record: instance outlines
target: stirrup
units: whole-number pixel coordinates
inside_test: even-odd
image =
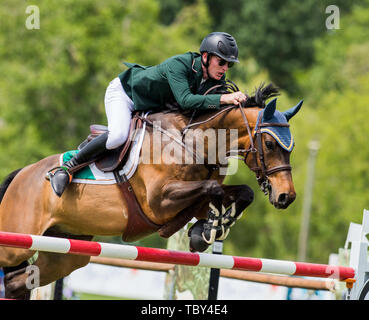
[[[69,178],[69,182],[70,184],[73,178],[73,175],[69,173],[68,168],[65,166],[58,166],[51,169],[46,173],[45,178],[46,180],[50,181],[53,176],[55,175],[56,171],[60,170],[61,169],[65,170],[67,173]]]
[[[71,183],[73,175],[69,172],[68,167],[64,166],[60,166],[52,169],[48,171],[47,175],[49,178],[51,186],[55,194],[59,197],[61,197],[67,186]]]

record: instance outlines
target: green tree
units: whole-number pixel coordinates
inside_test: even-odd
[[[195,3],[195,0],[186,0],[182,1],[172,0],[159,0],[160,6],[160,12],[159,16],[160,22],[161,23],[165,25],[168,25],[174,22],[179,12],[186,6],[191,5]]]
[[[208,6],[213,18],[213,28],[229,32],[235,36],[242,49],[240,53],[241,57],[253,56],[258,64],[269,72],[271,80],[291,94],[297,93],[298,88],[294,80],[294,73],[299,70],[305,70],[314,63],[314,40],[321,36],[327,31],[325,21],[328,16],[325,12],[326,7],[331,3],[325,0],[309,0],[301,2],[290,0],[259,0],[226,2],[218,0],[208,0]],[[352,6],[353,1],[338,0],[333,3],[340,8],[341,15],[347,14]]]
[[[351,15],[341,20],[341,28],[327,33],[315,43],[315,57],[316,63],[311,69],[305,72],[299,72],[296,78],[304,93],[309,94],[314,91],[312,103],[318,108],[320,105],[319,101],[321,97],[326,95],[332,91],[340,91],[349,88],[360,90],[361,82],[360,78],[368,74],[368,64],[367,53],[369,42],[366,31],[369,26],[368,1],[361,1],[358,5],[354,6]]]
[[[5,76],[0,79],[0,103],[1,117],[0,138],[3,149],[7,145],[4,162],[9,158],[14,159],[12,165],[3,165],[0,172],[2,177],[11,170],[35,161],[50,154],[73,149],[87,136],[90,123],[105,123],[104,98],[105,90],[109,82],[125,69],[122,62],[127,61],[150,65],[159,63],[171,55],[197,49],[199,40],[209,31],[210,22],[205,4],[201,0],[181,10],[172,24],[163,26],[159,20],[160,7],[157,1],[150,0],[124,1],[108,0],[103,2],[96,0],[82,0],[77,2],[70,0],[43,0],[36,2],[40,12],[40,29],[28,30],[24,24],[29,15],[26,12],[28,2],[7,0],[0,3],[0,68]]]

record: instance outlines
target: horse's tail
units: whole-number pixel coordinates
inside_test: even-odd
[[[4,196],[7,189],[12,181],[19,172],[20,171],[23,169],[21,168],[14,171],[7,176],[3,182],[0,187],[0,204]]]

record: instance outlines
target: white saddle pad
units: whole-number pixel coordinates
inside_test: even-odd
[[[139,130],[134,139],[131,146],[129,155],[125,165],[119,172],[122,176],[124,173],[129,180],[132,177],[136,170],[139,162],[140,154],[145,134],[146,122],[144,122],[142,129]],[[87,167],[81,170],[91,170],[84,176],[88,176],[88,178],[80,178],[85,175],[76,173],[72,179],[72,183],[95,184],[115,184],[116,182],[113,172],[104,172],[100,170],[96,167],[94,162]],[[63,162],[63,153],[60,158],[60,166]],[[149,112],[143,115],[146,118],[149,113]]]

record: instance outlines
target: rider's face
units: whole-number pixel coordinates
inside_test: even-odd
[[[214,55],[211,55],[209,63],[208,72],[208,76],[209,76],[217,80],[220,80],[229,68],[229,64],[219,57]],[[208,57],[207,53],[204,53],[204,60],[207,61]]]

